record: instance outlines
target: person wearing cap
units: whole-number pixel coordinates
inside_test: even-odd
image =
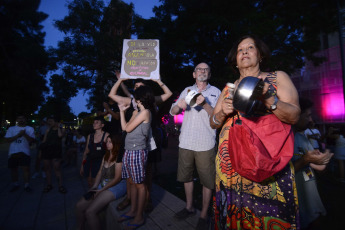
[[[195,209],[193,206],[193,181],[194,161],[200,178],[200,182],[203,186],[203,202],[199,220],[197,225],[197,229],[208,229],[208,223],[207,212],[212,193],[212,189],[214,189],[215,171],[215,166],[214,162],[216,154],[216,130],[211,128],[209,120],[221,92],[218,88],[211,86],[208,82],[211,76],[210,68],[208,64],[201,62],[195,68],[193,74],[195,80],[195,84],[184,89],[176,102],[171,105],[170,114],[174,116],[184,111],[184,117],[179,138],[179,152],[177,176],[177,180],[184,183],[186,199],[186,207],[175,214],[175,219],[184,219],[195,214]],[[189,98],[194,95],[195,99]]]

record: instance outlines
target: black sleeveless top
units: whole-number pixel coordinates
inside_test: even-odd
[[[104,142],[105,133],[104,131],[101,141],[98,143],[94,143],[94,134],[91,134],[90,137],[88,147],[90,151],[87,155],[87,158],[91,160],[100,159],[102,159],[105,154],[106,149],[106,145]]]

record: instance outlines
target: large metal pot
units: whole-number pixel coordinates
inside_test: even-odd
[[[242,79],[242,80],[239,84],[234,94],[233,101],[233,105],[236,110],[242,113],[250,115],[251,114],[255,112],[257,108],[261,106],[263,104],[258,99],[262,94],[264,84],[263,80],[256,77],[249,76]]]

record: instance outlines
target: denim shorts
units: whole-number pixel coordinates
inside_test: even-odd
[[[113,194],[115,198],[116,199],[120,198],[126,194],[127,188],[126,184],[126,180],[121,180],[119,183],[112,187],[108,189],[107,190],[113,193]],[[98,189],[100,189],[107,183],[106,180],[104,184],[104,182],[99,184]]]

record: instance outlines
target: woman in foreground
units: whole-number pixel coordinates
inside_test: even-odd
[[[229,98],[229,89],[226,87],[219,98],[212,117],[210,118],[211,127],[216,128],[222,128],[219,137],[219,143],[218,152],[216,158],[216,182],[215,205],[215,229],[295,229],[299,228],[298,221],[298,210],[296,188],[294,177],[293,167],[290,162],[279,172],[261,182],[255,182],[240,175],[234,168],[229,153],[229,131],[231,131],[234,119],[243,115],[235,110],[233,106],[233,100]],[[263,95],[260,99],[263,104],[266,108],[262,111],[258,111],[253,115],[258,117],[273,114],[281,121],[288,124],[295,124],[298,120],[300,111],[297,91],[287,74],[281,71],[269,72],[262,72],[260,67],[266,61],[269,56],[269,51],[266,45],[259,39],[254,36],[244,36],[234,45],[229,54],[229,61],[239,75],[239,79],[235,83],[236,87],[242,80],[248,76],[260,78],[264,81]]]

